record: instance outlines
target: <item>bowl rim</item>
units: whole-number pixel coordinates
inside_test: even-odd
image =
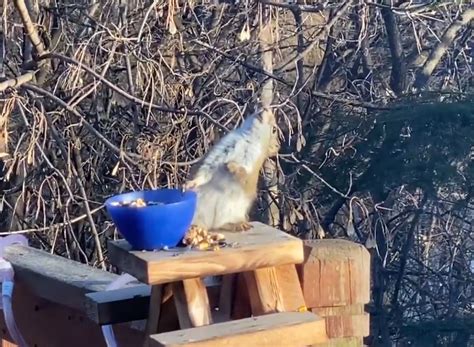
[[[128,206],[117,206],[111,205],[111,200],[119,196],[129,194],[136,193],[140,193],[169,190],[170,191],[180,191],[179,188],[159,188],[155,189],[151,189],[133,190],[117,194],[110,196],[105,200],[104,205],[107,207],[113,207],[111,208],[119,207],[123,208],[124,207],[130,207]],[[195,200],[197,199],[197,193],[191,190],[183,191],[181,190],[186,197],[186,198],[175,202],[162,205],[147,205],[143,207],[148,208],[162,208],[168,206],[173,206],[185,203],[185,202]]]

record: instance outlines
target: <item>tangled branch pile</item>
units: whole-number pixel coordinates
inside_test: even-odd
[[[4,2],[0,67],[1,113],[0,117],[1,233],[29,233],[34,244],[57,254],[106,268],[105,240],[117,236],[102,207],[105,198],[120,191],[181,185],[190,168],[220,136],[239,123],[261,94],[264,81],[273,80],[273,106],[278,120],[281,149],[279,157],[268,166],[253,218],[269,221],[286,231],[304,237],[348,237],[367,246],[373,253],[374,343],[397,339],[416,341],[418,330],[412,327],[422,319],[431,322],[461,319],[472,313],[473,282],[472,185],[471,141],[473,137],[472,68],[472,21],[474,9],[461,2],[403,1],[324,1],[307,4],[265,1],[224,2],[119,0],[17,0]],[[272,24],[273,73],[263,71],[259,31],[264,20]],[[437,331],[428,333],[429,337],[464,341],[471,336],[461,329],[446,337]],[[420,93],[429,88],[435,93]]]

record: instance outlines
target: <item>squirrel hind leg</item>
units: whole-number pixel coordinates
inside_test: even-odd
[[[244,232],[249,230],[253,228],[253,226],[248,222],[239,222],[237,223],[228,223],[220,227],[219,226],[219,230],[231,232]]]

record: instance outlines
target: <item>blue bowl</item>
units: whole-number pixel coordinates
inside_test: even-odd
[[[105,203],[107,211],[118,230],[135,250],[149,250],[160,249],[164,247],[175,247],[181,241],[191,224],[195,212],[197,196],[195,192],[189,191],[183,192],[177,189],[161,189],[157,190],[149,190],[125,193],[108,198]],[[142,207],[121,206],[116,203],[130,202],[138,199],[142,199],[146,202],[152,202],[163,203],[159,205],[149,205]]]

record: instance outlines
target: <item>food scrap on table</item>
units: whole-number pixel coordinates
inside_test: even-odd
[[[218,233],[209,233],[206,229],[193,225],[192,225],[186,234],[183,239],[184,244],[193,248],[201,250],[211,250],[215,251],[219,250],[221,245],[225,244],[225,235]]]

